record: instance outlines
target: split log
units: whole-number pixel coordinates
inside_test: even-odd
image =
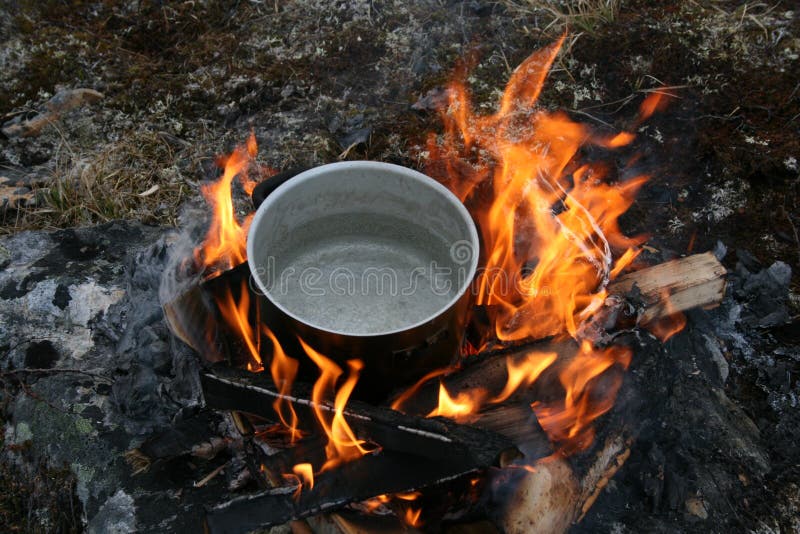
[[[667,262],[624,275],[608,286],[609,295],[624,297],[636,289],[644,305],[640,318],[642,325],[675,313],[698,307],[716,306],[721,302],[724,296],[726,270],[710,251]]]
[[[625,429],[606,440],[580,479],[566,460],[558,456],[549,457],[537,463],[533,470],[525,473],[510,491],[512,496],[504,507],[500,521],[506,534],[522,534],[530,532],[545,534],[559,534],[567,531],[572,524],[580,522],[613,477],[626,461],[630,454],[631,439],[625,437]]]
[[[566,460],[559,456],[553,456],[544,461],[538,462],[532,471],[525,472],[513,488],[508,488],[512,495],[507,502],[501,523],[504,531],[508,534],[526,534],[532,532],[543,534],[556,534],[566,532],[576,517],[576,511],[579,501],[580,485],[572,468]]]

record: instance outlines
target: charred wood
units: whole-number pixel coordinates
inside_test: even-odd
[[[207,510],[206,522],[209,532],[215,534],[236,533],[279,524],[338,509],[350,503],[366,500],[380,495],[413,491],[442,484],[449,484],[456,480],[480,472],[478,467],[467,467],[453,455],[453,462],[443,459],[430,459],[420,456],[384,450],[379,454],[366,456],[357,461],[343,464],[316,477],[313,488],[304,488],[296,486],[285,486],[237,498]]]
[[[380,445],[383,449],[436,459],[446,459],[458,456],[465,466],[486,466],[494,464],[502,452],[513,447],[508,439],[496,433],[459,424],[443,419],[432,419],[403,414],[388,408],[374,406],[356,401],[350,401],[344,411],[344,417],[359,438]],[[224,410],[239,410],[271,420],[279,420],[272,406],[276,399],[281,398],[292,404],[300,420],[309,428],[316,424],[313,409],[317,404],[310,399],[310,389],[301,384],[295,383],[296,394],[290,395],[279,395],[268,376],[227,369],[219,369],[225,376],[206,373],[201,376],[206,404],[209,408]],[[323,410],[334,412],[332,405],[326,403],[318,405]]]

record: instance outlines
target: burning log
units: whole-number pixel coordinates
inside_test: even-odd
[[[639,323],[646,324],[695,307],[707,307],[719,304],[724,296],[726,270],[711,253],[703,253],[653,266],[623,276],[609,286],[608,291],[611,296],[607,301],[606,306],[588,328],[603,329],[612,328],[617,320],[617,316],[626,304],[633,305],[634,296],[644,306],[638,311]],[[481,388],[487,391],[489,396],[498,395],[509,381],[509,366],[519,366],[533,354],[556,354],[555,365],[546,371],[547,375],[557,371],[569,362],[578,351],[579,347],[572,339],[560,339],[529,341],[487,352],[467,358],[463,367],[422,386],[406,399],[396,400],[394,404],[411,413],[425,414],[436,408],[439,402],[438,393],[439,380],[453,398],[461,393]]]
[[[423,456],[433,459],[445,459],[457,456],[464,465],[485,467],[495,463],[501,452],[513,448],[509,440],[495,433],[466,426],[444,419],[429,419],[404,414],[387,408],[374,406],[356,401],[350,401],[342,414],[359,439],[379,444],[385,450]],[[333,406],[326,404],[319,406],[303,393],[304,388],[302,384],[295,383],[293,395],[281,395],[264,373],[257,374],[225,369],[225,377],[207,373],[201,376],[206,404],[209,408],[220,410],[234,410],[249,413],[270,420],[279,421],[279,416],[273,407],[274,401],[280,398],[294,407],[300,421],[312,428],[316,423],[313,412],[314,407],[333,412]]]
[[[525,448],[527,464],[552,454],[551,444],[530,408],[530,386],[508,396],[506,404],[478,410],[467,426],[444,420],[408,415],[350,400],[343,414],[359,439],[381,444],[382,452],[319,474],[312,489],[298,486],[272,488],[210,509],[207,522],[212,532],[258,527],[311,516],[383,494],[409,491],[443,484],[498,462],[509,463],[500,453],[510,450],[510,442]],[[533,524],[538,531],[560,531],[585,513],[626,458],[627,446],[598,457],[597,464],[581,477],[563,458],[553,456],[519,478],[500,524],[509,532],[522,532]],[[606,307],[597,314],[604,330],[611,327],[624,307],[637,309],[637,323],[645,324],[692,307],[714,305],[723,298],[725,270],[711,254],[700,254],[626,275],[609,285]],[[334,413],[334,406],[311,401],[310,387],[295,383],[292,394],[281,394],[266,375],[224,369],[202,376],[207,405],[213,409],[242,411],[272,420],[280,419],[272,405],[279,398],[293,406],[305,428],[316,427],[315,407]],[[452,396],[482,387],[493,398],[503,393],[512,367],[522,364],[534,354],[553,354],[554,364],[546,375],[555,376],[578,354],[578,344],[568,339],[538,341],[505,348],[469,358],[466,366],[439,379]],[[168,317],[179,316],[187,307],[219,324],[214,303],[219,293],[237,286],[247,292],[245,265],[207,281],[164,307]],[[316,456],[318,465],[325,460],[320,447],[317,456],[302,445],[264,461],[265,470],[272,472],[272,483],[283,482],[276,474],[290,472],[292,467]],[[439,404],[437,379],[420,387],[402,408],[409,414],[430,415]],[[226,345],[226,335],[221,331],[214,335],[219,341],[220,354],[241,364],[241,347]],[[198,344],[196,336],[187,334],[183,340]],[[191,325],[209,324],[193,318]],[[398,469],[408,477],[398,479]],[[372,473],[372,481],[362,473]]]
[[[565,362],[577,351],[578,345],[570,339],[536,341],[486,352],[466,359],[463,366],[439,377],[426,382],[408,394],[401,395],[392,404],[408,413],[427,414],[436,409],[440,402],[439,398],[442,385],[453,398],[472,391],[481,390],[485,391],[484,397],[497,397],[509,381],[509,366],[521,365],[531,354],[557,354],[556,362]],[[498,431],[503,428],[518,438],[525,437],[515,434],[522,430],[515,428],[514,423],[492,417],[491,411],[484,415],[480,415],[486,425]],[[512,414],[509,408],[502,407],[500,414],[507,410],[508,415]],[[532,428],[541,430],[534,418]],[[514,401],[518,395],[511,395],[509,401]],[[530,429],[524,429],[524,434],[529,435]]]
[[[387,494],[403,493],[436,486],[451,487],[458,480],[504,461],[502,457],[517,454],[508,439],[489,431],[462,425],[443,419],[426,419],[351,400],[342,414],[359,439],[376,443],[382,446],[378,452],[315,474],[312,482],[274,488],[229,502],[209,510],[207,522],[210,532],[243,531],[332,511],[348,504]],[[306,427],[315,425],[314,408],[318,404],[302,394],[309,389],[296,382],[292,396],[278,394],[267,375],[222,369],[223,377],[207,373],[201,378],[207,407],[220,410],[237,410],[272,420],[279,420],[272,404],[279,397],[292,404],[300,422]],[[297,464],[322,465],[325,461],[324,439],[318,435],[302,441],[294,447],[262,459],[262,467],[271,484],[285,483],[282,474],[291,472]],[[333,406],[323,405],[323,409],[333,411]],[[503,419],[494,413],[494,420]]]

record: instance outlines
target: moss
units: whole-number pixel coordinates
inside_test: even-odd
[[[56,532],[63,534],[83,532],[82,513],[82,506],[76,494],[77,479],[67,466],[60,467],[49,465],[41,459],[34,458],[34,451],[30,445],[35,436],[26,422],[19,422],[16,426],[17,445],[6,443],[0,433],[0,448],[3,452],[3,456],[0,460],[0,532],[29,532],[33,533]],[[20,467],[21,463],[10,460],[9,453],[14,456],[23,458],[27,467]],[[6,424],[6,408],[0,409],[0,423]]]

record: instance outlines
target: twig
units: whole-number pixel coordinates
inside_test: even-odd
[[[572,110],[573,113],[579,114],[585,116],[613,129],[613,125],[610,124],[584,111],[578,110]]]
[[[196,488],[200,488],[204,486],[210,482],[214,478],[225,469],[230,462],[229,461],[219,466],[207,475],[200,480],[194,483],[193,486]]]

